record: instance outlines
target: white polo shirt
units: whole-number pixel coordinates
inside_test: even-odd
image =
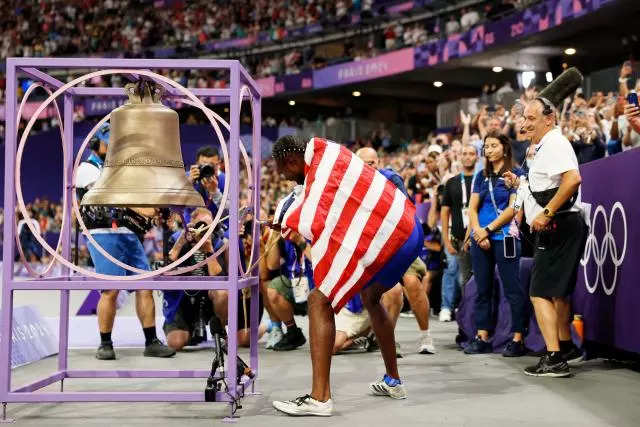
[[[538,214],[544,210],[543,206],[538,205],[529,190],[528,186],[535,192],[543,191],[559,187],[562,180],[562,174],[570,170],[579,170],[579,165],[575,153],[569,141],[562,134],[558,126],[547,133],[535,147],[536,153],[530,164],[528,178],[529,186],[523,180],[521,185],[526,188],[519,189],[516,205],[524,206],[527,223],[530,225]],[[580,212],[581,201],[580,188],[576,201],[571,211]]]

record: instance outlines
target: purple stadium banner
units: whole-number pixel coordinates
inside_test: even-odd
[[[547,0],[518,13],[513,14],[498,21],[477,26],[466,32],[451,36],[444,40],[437,40],[415,48],[415,67],[433,66],[453,59],[460,58],[475,52],[480,52],[492,46],[508,43],[530,35],[550,29],[571,20],[581,17],[615,1],[616,0]]]
[[[85,116],[94,116],[105,115],[109,113],[114,109],[124,104],[128,100],[124,97],[120,98],[115,98],[112,97],[108,98],[88,98],[84,100],[84,112]]]
[[[285,92],[292,92],[313,89],[313,73],[309,70],[297,74],[293,74],[277,77],[276,80],[274,90],[275,94],[279,94]]]
[[[407,1],[409,2],[404,2],[393,5],[386,8],[387,13],[392,14],[396,14],[411,10],[414,6],[414,2],[412,1]]]
[[[589,205],[588,212],[590,231],[584,255],[578,270],[578,281],[574,299],[574,311],[583,315],[586,340],[640,354],[640,311],[637,306],[640,301],[640,288],[638,282],[640,275],[640,227],[636,222],[640,217],[640,203],[634,183],[639,180],[640,148],[583,165],[580,169],[583,181],[582,192],[582,201]]]
[[[275,77],[271,76],[272,77],[261,78],[256,80],[257,85],[259,86],[262,97],[271,97],[275,95],[275,81],[276,83]]]
[[[354,61],[342,64],[331,66],[325,68],[314,72],[313,77],[313,85],[314,89],[319,89],[328,87],[374,79],[413,70],[414,66],[414,48],[408,48],[360,61]]]
[[[54,354],[58,353],[58,337],[56,332],[50,329],[35,307],[30,306],[14,307],[13,314],[12,344],[11,365],[12,368],[39,360]]]

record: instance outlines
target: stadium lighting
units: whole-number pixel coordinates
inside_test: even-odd
[[[359,91],[353,91],[352,94],[354,97],[359,97],[361,96],[361,92]]]
[[[494,66],[492,69],[493,72],[498,73],[502,72],[503,70],[503,68],[499,66]]]
[[[553,76],[552,72],[546,72],[546,76],[545,74],[546,80],[549,84],[550,83],[553,81]]]
[[[570,56],[576,54],[576,52],[577,52],[575,48],[568,48],[564,50],[564,52],[565,54]]]
[[[293,100],[289,100],[288,104],[291,106],[295,106],[296,104],[297,103]]]
[[[525,71],[521,73],[522,86],[526,89],[528,88],[535,79],[535,72],[533,71]]]
[[[434,80],[433,85],[438,88],[443,86],[443,83],[440,81],[435,81]]]

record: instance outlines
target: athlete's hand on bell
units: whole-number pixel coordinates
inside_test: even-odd
[[[542,231],[548,229],[551,218],[548,217],[544,215],[544,212],[540,212],[535,218],[531,225],[531,227],[533,231]]]
[[[507,171],[502,175],[504,179],[505,183],[505,185],[509,188],[513,188],[517,189],[520,185],[520,181],[518,177],[512,172],[511,171]]]
[[[196,165],[191,165],[188,178],[190,180],[192,184],[195,182],[196,182],[200,175],[199,167]]]
[[[277,231],[281,231],[281,227],[280,224],[274,224],[272,218],[271,218],[264,220],[260,220],[260,223],[273,230]]]

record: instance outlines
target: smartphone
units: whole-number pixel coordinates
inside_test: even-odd
[[[630,92],[628,95],[627,100],[629,104],[633,104],[637,107],[640,107],[637,93],[633,92]]]
[[[510,235],[505,235],[507,236],[504,236],[503,246],[504,250],[504,258],[507,259],[512,259],[516,257],[516,239],[514,236]]]

